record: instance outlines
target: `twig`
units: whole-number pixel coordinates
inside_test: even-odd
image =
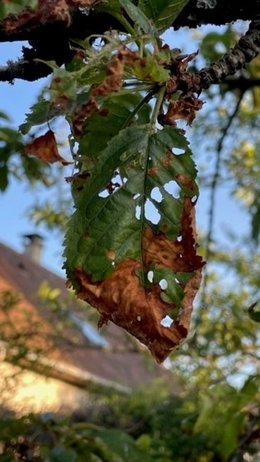
[[[215,210],[216,196],[218,183],[220,172],[222,158],[221,156],[223,147],[226,137],[234,119],[238,113],[240,105],[244,95],[244,91],[241,92],[237,101],[234,109],[228,119],[226,126],[223,128],[221,137],[218,141],[216,151],[216,157],[215,162],[214,173],[211,186],[210,195],[210,207],[209,212],[208,231],[205,248],[205,259],[207,263],[211,256],[211,245],[213,238],[213,233],[215,214]],[[202,306],[206,306],[206,292],[208,281],[208,272],[206,267],[204,274],[204,278],[201,291],[201,302]]]

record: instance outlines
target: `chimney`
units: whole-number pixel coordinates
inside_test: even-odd
[[[43,244],[43,237],[37,234],[28,234],[23,236],[24,238],[24,254],[26,255],[37,264],[41,264],[41,260]]]

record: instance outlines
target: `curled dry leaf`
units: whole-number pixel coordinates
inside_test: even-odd
[[[45,162],[50,163],[61,162],[64,166],[73,163],[68,161],[67,161],[59,154],[57,145],[54,134],[50,129],[49,131],[35,139],[30,143],[25,146],[25,152],[32,155]]]
[[[170,101],[168,110],[166,114],[161,118],[162,123],[170,125],[176,125],[176,120],[181,119],[186,120],[188,125],[191,125],[196,115],[196,111],[202,108],[203,102],[193,95],[186,95],[174,101]]]
[[[200,284],[203,261],[196,253],[194,214],[194,205],[190,199],[185,197],[182,220],[181,240],[171,241],[161,232],[156,235],[151,228],[147,227],[143,237],[143,263],[131,258],[127,258],[116,265],[113,272],[102,281],[94,282],[89,275],[80,268],[76,269],[74,275],[78,285],[78,296],[97,308],[101,316],[99,327],[110,320],[122,327],[148,347],[157,361],[161,362],[187,337],[191,318],[193,300],[196,294]],[[177,318],[171,321],[170,327],[165,327],[162,322],[165,317],[170,315],[176,307],[173,302],[165,302],[161,296],[163,291],[158,283],[151,283],[146,287],[143,283],[139,273],[152,267],[159,268],[168,268],[176,272],[188,273],[190,277],[186,282],[182,283],[183,295]]]

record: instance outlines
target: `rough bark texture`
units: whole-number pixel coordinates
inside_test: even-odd
[[[35,59],[56,61],[59,66],[70,61],[73,55],[70,46],[70,38],[84,38],[92,34],[99,34],[111,28],[123,30],[123,26],[110,16],[106,14],[97,13],[95,0],[89,0],[89,5],[93,5],[88,14],[82,9],[76,7],[81,1],[76,2],[61,0],[56,1],[50,0],[46,2],[39,0],[39,6],[35,13],[25,14],[5,20],[0,23],[0,42],[27,40],[32,48],[23,48],[23,55],[20,60],[15,63],[10,62],[5,66],[0,67],[0,81],[11,81],[17,78],[31,81],[46,76],[51,73],[51,69],[43,63],[38,63]],[[186,26],[190,28],[197,27],[203,24],[213,24],[218,25],[232,22],[239,19],[253,21],[254,27],[251,26],[250,33],[240,40],[240,45],[233,50],[220,61],[209,68],[200,72],[199,86],[206,88],[213,83],[217,83],[223,80],[252,59],[259,50],[259,26],[260,0],[252,0],[245,2],[239,2],[235,0],[191,0],[177,18],[173,25],[174,29]],[[64,4],[66,8],[58,10],[57,5]],[[192,83],[198,87],[198,79]]]

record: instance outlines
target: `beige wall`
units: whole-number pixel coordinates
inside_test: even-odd
[[[6,362],[0,362],[0,406],[8,409],[20,415],[30,412],[45,412],[64,413],[78,409],[82,409],[87,405],[88,399],[86,391],[75,386],[66,383],[60,380],[44,376],[31,371],[21,369]]]

